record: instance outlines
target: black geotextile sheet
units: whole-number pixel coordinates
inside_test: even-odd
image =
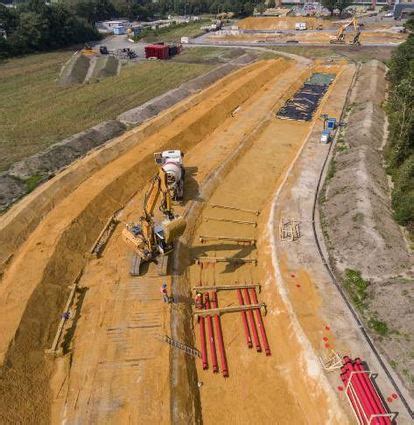
[[[311,121],[314,112],[318,107],[320,101],[326,92],[333,78],[328,80],[326,84],[312,84],[308,81],[312,81],[312,76],[295,94],[292,98],[288,100],[282,108],[277,112],[277,117],[284,119]]]

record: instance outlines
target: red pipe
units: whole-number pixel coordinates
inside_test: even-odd
[[[206,317],[207,321],[207,324],[208,336],[210,343],[210,352],[213,369],[213,372],[216,373],[218,372],[218,367],[216,349],[213,328],[212,319],[211,315]],[[210,305],[209,296],[207,292],[205,295],[205,303],[206,309],[210,309]]]
[[[365,422],[363,418],[363,414],[361,412],[359,405],[355,399],[354,393],[348,388],[347,393],[348,396],[352,405],[354,411],[358,419],[358,421],[360,424]],[[345,379],[343,379],[344,385],[345,383]]]
[[[243,324],[246,340],[248,348],[252,348],[252,346],[253,346],[249,328],[247,319],[246,310],[241,312]],[[237,288],[237,294],[239,302],[240,305],[244,305],[244,302],[241,290]]]
[[[221,363],[221,368],[223,377],[228,377],[229,375],[228,371],[228,367],[225,350],[222,331],[220,317],[217,313],[214,317],[216,333],[218,341],[218,346],[220,355]],[[217,292],[215,291],[211,293],[211,300],[212,308],[218,308]]]
[[[260,309],[256,309],[255,312],[258,325],[261,334],[261,338],[264,346],[266,356],[270,356],[271,352],[268,341],[264,325]],[[258,304],[258,301],[256,291],[253,287],[250,291],[252,298],[254,304]]]
[[[350,387],[347,387],[352,369],[352,364],[349,359],[343,367],[344,372],[341,374],[341,378],[345,386],[347,393],[352,405],[353,405],[354,411],[360,422],[360,423],[367,424],[364,416],[363,407],[362,403],[358,395],[357,390],[354,385],[354,392],[352,392]],[[358,398],[359,402],[355,399]]]
[[[203,370],[208,369],[207,347],[206,345],[205,324],[205,318],[200,316],[199,318],[200,320],[199,324],[200,326],[200,336],[201,354]],[[203,304],[203,295],[201,295],[201,300]]]
[[[365,417],[369,419],[370,416],[375,413],[375,409],[366,388],[363,384],[362,377],[360,373],[354,373],[350,378],[351,382],[354,387],[358,397],[363,407],[364,413],[365,413]],[[351,373],[356,371],[354,363],[349,363],[349,366]]]
[[[252,329],[254,343],[256,347],[257,352],[261,352],[262,351],[259,339],[255,322],[253,312],[254,311],[248,309],[247,314],[249,318],[250,324],[251,331]],[[247,303],[247,304],[251,304],[249,293],[247,288],[244,288],[244,297]]]
[[[367,373],[359,374],[359,375],[370,400],[373,407],[374,414],[386,414],[387,412],[377,392],[373,386],[372,382]],[[379,417],[381,418],[376,418],[370,423],[381,425],[390,425],[391,421],[389,417]],[[354,364],[355,370],[362,371],[366,371],[365,367],[362,365],[361,360],[357,357]]]

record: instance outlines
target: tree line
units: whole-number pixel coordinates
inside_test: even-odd
[[[44,0],[29,0],[23,2],[15,3],[16,7],[10,8],[0,4],[0,58],[38,51],[45,51],[98,39],[101,37],[93,25],[98,21],[119,17],[123,17],[133,20],[148,20],[154,18],[162,18],[169,14],[192,15],[207,13],[235,12],[238,16],[247,16],[253,14],[254,8],[264,4],[264,0],[159,0],[155,3],[151,0],[61,0],[49,4]]]
[[[412,18],[404,25],[410,33],[406,41],[396,49],[389,64],[388,78],[389,82],[389,97],[386,105],[389,121],[389,135],[386,156],[388,163],[388,170],[393,180],[392,204],[396,221],[402,226],[406,226],[410,233],[414,236],[414,18]]]
[[[0,5],[0,57],[5,57],[28,53],[35,51],[44,51],[58,48],[99,38],[99,34],[93,26],[84,19],[71,10],[70,6],[63,3],[47,4],[42,0],[31,0],[25,3],[18,4],[16,8],[10,8]]]

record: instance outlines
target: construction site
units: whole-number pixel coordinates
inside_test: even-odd
[[[239,21],[235,26],[212,33],[208,38],[215,41],[232,41],[256,43],[305,44],[320,45],[331,44],[353,45],[357,42],[365,45],[398,44],[406,38],[405,34],[401,32],[401,26],[396,25],[392,20],[369,20],[363,16],[339,20],[330,20],[314,17],[303,17],[288,16],[284,17],[249,17]],[[358,40],[354,40],[357,34]]]
[[[173,90],[164,109],[149,105],[123,115],[120,134],[67,165],[0,215],[0,424],[224,424],[413,424],[413,390],[390,365],[390,352],[379,349],[363,322],[361,312],[352,304],[339,283],[327,257],[332,240],[339,247],[352,231],[342,235],[336,227],[346,201],[350,211],[360,202],[334,197],[353,191],[348,181],[341,192],[327,169],[338,137],[351,146],[361,125],[366,138],[382,145],[386,130],[378,111],[386,96],[386,66],[374,60],[358,64],[344,60],[311,59],[277,51],[270,59],[247,53],[226,71],[199,87],[187,81],[185,95]],[[302,43],[349,43],[348,30],[359,28],[351,19],[340,34],[338,25],[313,18],[279,18],[249,18],[239,21],[237,30],[222,30],[208,35],[209,40],[298,40]],[[385,25],[375,24],[363,30],[357,43],[400,42],[407,36]],[[382,263],[389,247],[401,239],[396,223],[392,241],[383,244]],[[412,257],[401,244],[398,260],[412,266]],[[297,22],[306,22],[310,31],[294,31]],[[328,201],[323,205],[318,200],[322,192]],[[407,333],[412,331],[413,321],[407,320]],[[406,303],[407,318],[413,315]],[[352,115],[365,108],[363,116]]]

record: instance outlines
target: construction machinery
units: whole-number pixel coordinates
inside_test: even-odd
[[[82,54],[86,56],[95,56],[97,53],[98,52],[94,49],[93,49],[91,45],[87,43],[85,43],[83,49],[82,47],[81,54]]]
[[[205,32],[212,32],[217,31],[222,29],[223,23],[224,22],[219,19],[217,19],[211,24],[206,26],[202,26],[200,29]]]
[[[333,44],[345,44],[345,39],[346,31],[348,27],[353,26],[354,32],[354,36],[353,40],[350,44],[354,46],[358,46],[360,45],[360,41],[359,40],[361,32],[360,30],[360,26],[356,17],[352,17],[354,18],[350,21],[341,26],[340,27],[337,32],[336,36],[330,39],[330,43]]]
[[[167,271],[169,254],[173,249],[173,242],[184,233],[186,222],[183,217],[174,215],[172,208],[172,202],[168,185],[168,180],[166,171],[160,166],[158,172],[152,179],[148,190],[145,195],[144,202],[144,209],[143,214],[140,218],[138,223],[128,223],[122,233],[122,237],[128,246],[133,249],[134,253],[132,260],[130,274],[134,276],[139,276],[141,271],[141,265],[146,262],[150,262],[154,261],[157,265],[159,275],[166,275]],[[164,216],[162,221],[156,222],[154,218],[154,211],[158,200],[161,195],[161,200],[159,209]]]
[[[183,160],[184,154],[179,150],[167,150],[169,151],[158,152],[154,154],[154,158],[157,165],[161,167],[166,174],[167,178],[167,185],[170,197],[174,201],[180,201],[183,199],[184,191],[184,184],[185,170],[183,164]]]

